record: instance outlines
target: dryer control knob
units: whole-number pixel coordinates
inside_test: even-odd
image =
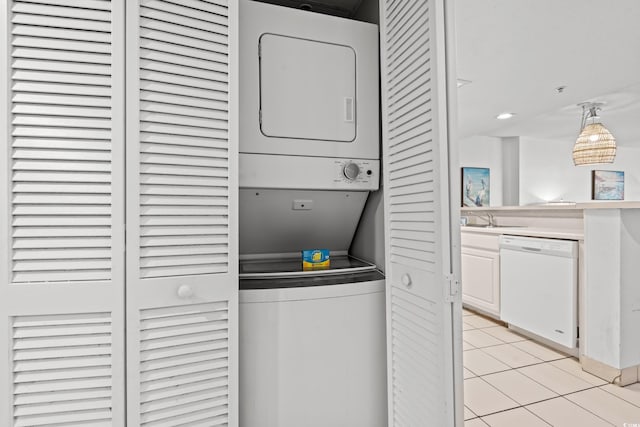
[[[357,164],[350,162],[345,165],[343,169],[343,173],[346,178],[351,181],[352,181],[356,180],[360,172],[360,168]]]

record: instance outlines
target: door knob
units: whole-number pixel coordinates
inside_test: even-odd
[[[401,276],[401,283],[407,287],[411,287],[412,281],[411,276],[408,274],[406,273]]]
[[[192,288],[188,285],[182,285],[178,287],[177,293],[178,297],[182,298],[183,299],[189,298],[193,296],[193,292]]]

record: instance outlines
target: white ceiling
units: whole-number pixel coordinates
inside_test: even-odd
[[[606,103],[600,115],[603,123],[612,131],[620,145],[640,145],[640,0],[456,0],[457,77],[473,82],[458,89],[459,128],[461,137],[476,135],[505,136],[525,136],[544,139],[575,138],[579,130],[581,111],[577,104],[584,101],[598,101]],[[499,121],[494,116],[505,111],[518,113],[513,119]],[[567,86],[563,93],[558,94],[554,89],[559,86]]]

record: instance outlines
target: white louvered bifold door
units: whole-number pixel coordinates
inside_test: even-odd
[[[386,245],[389,427],[453,426],[456,422],[454,356],[453,299],[450,294],[448,277],[453,270],[451,250],[449,155],[449,115],[448,106],[444,0],[381,0],[381,72],[383,96],[383,141]]]
[[[127,299],[128,421],[130,426],[202,426],[237,425],[238,260],[237,251],[237,90],[233,81],[237,75],[237,0],[131,0],[127,5]]]
[[[1,154],[0,181],[0,376],[0,426],[125,426],[124,306],[124,0],[4,0],[0,2],[0,103]]]

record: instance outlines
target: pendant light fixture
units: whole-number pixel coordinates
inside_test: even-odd
[[[588,165],[608,163],[613,163],[616,152],[616,142],[614,137],[609,131],[600,121],[598,114],[603,103],[583,103],[578,105],[582,107],[582,116],[580,132],[573,149],[573,157],[574,165]]]

